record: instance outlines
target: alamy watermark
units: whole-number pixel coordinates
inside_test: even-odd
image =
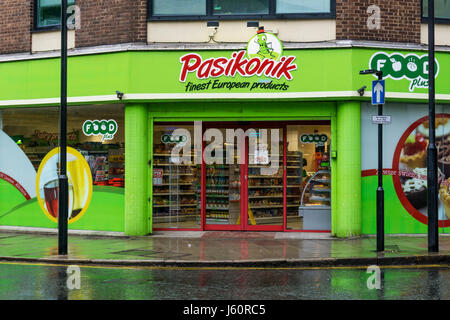
[[[81,289],[81,272],[80,267],[75,265],[72,265],[67,268],[66,272],[68,276],[67,278],[66,285],[69,290],[73,290],[77,289],[77,290]]]
[[[375,5],[372,5],[367,8],[367,14],[368,12],[369,16],[367,19],[367,28],[370,30],[377,30],[381,29],[381,10],[379,6]]]
[[[77,30],[81,29],[81,10],[79,6],[75,5],[70,5],[72,6],[68,6],[67,11],[68,16],[67,19],[67,28],[71,30]]]
[[[366,283],[369,290],[371,290],[375,289],[380,290],[381,288],[381,268],[375,265],[370,265],[367,269],[366,273],[371,274],[368,278]]]
[[[278,170],[279,166],[280,142],[280,129],[275,128],[269,129],[258,129],[249,128],[245,130],[241,128],[221,130],[217,128],[208,128],[203,133],[201,120],[194,123],[194,138],[188,129],[180,128],[175,129],[171,134],[166,134],[161,137],[162,143],[175,143],[175,146],[172,148],[170,162],[176,164],[202,164],[202,159],[207,165],[216,164],[245,164],[245,139],[248,138],[249,164],[269,165],[272,170]],[[203,151],[203,158],[202,151],[203,142],[207,143]]]

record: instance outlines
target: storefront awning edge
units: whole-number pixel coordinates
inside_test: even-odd
[[[287,99],[294,100],[341,100],[346,99],[367,101],[371,96],[370,92],[366,92],[362,97],[355,91],[325,91],[323,92],[306,92],[276,93],[195,93],[191,94],[163,93],[125,94],[120,101],[116,95],[82,96],[68,98],[68,103],[72,105],[107,103],[129,103],[139,101],[169,101],[192,100],[209,100],[214,99],[237,100],[258,100],[262,99],[277,100],[283,100]],[[0,108],[27,106],[42,106],[59,105],[61,98],[44,98],[40,99],[6,100],[0,100]],[[386,92],[386,100],[396,101],[403,100],[422,102],[428,99],[428,93],[418,93]],[[450,102],[450,94],[437,94],[435,99],[439,102]]]

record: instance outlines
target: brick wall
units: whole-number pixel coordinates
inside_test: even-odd
[[[420,43],[421,9],[421,0],[336,0],[336,36],[338,40],[347,39],[377,41],[399,42]],[[147,42],[147,27],[146,23],[147,9],[147,0],[76,0],[76,4],[81,8],[81,29],[76,31],[76,47],[83,47],[110,44],[137,42]],[[33,17],[33,6],[34,0],[0,0],[0,54],[31,51],[31,33]],[[370,30],[367,26],[368,13],[367,8],[374,4],[381,8],[381,30]]]
[[[147,38],[147,28],[146,24],[147,10],[146,0],[76,0],[76,4],[80,7],[81,17],[81,28],[76,30],[75,47],[81,47],[112,44],[136,42],[146,42]]]
[[[22,52],[31,52],[31,34],[33,11],[33,0],[2,0],[0,3],[0,54],[4,54]]]
[[[348,39],[357,40],[379,41],[413,43],[420,43],[421,11],[421,0],[336,0],[336,36],[338,40]],[[367,27],[367,20],[370,15],[366,9],[371,5],[375,5],[380,6],[381,28],[372,30]]]

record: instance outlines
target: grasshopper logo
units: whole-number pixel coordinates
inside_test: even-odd
[[[428,88],[429,72],[429,63],[427,54],[420,56],[411,53],[411,54],[404,55],[400,53],[396,53],[388,54],[384,52],[376,52],[371,58],[369,64],[369,68],[383,71],[384,78],[390,78],[397,80],[406,79],[410,81],[409,90],[411,93],[417,88]],[[437,78],[439,71],[439,64],[436,58],[435,60],[435,77]]]
[[[108,140],[112,140],[118,129],[118,125],[116,121],[111,119],[112,120],[86,120],[84,123],[82,128],[83,132],[86,136],[95,136],[102,135],[102,141]]]
[[[247,49],[247,55],[249,58],[253,58],[257,57],[261,59],[265,58],[270,59],[277,61],[279,60],[283,53],[283,47],[281,42],[274,34],[270,33],[264,31],[264,27],[260,27],[256,35],[251,38],[248,44]]]

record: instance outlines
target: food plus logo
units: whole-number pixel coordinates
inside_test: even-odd
[[[188,139],[187,136],[182,135],[164,134],[161,137],[161,142],[165,144],[170,144],[174,143],[178,144],[183,145],[187,142]]]
[[[311,143],[315,143],[319,145],[324,145],[328,140],[328,138],[326,134],[303,134],[302,136],[301,134],[300,141],[303,143],[307,144]]]
[[[102,135],[102,141],[114,139],[114,135],[116,134],[118,129],[118,125],[116,121],[111,119],[112,120],[86,120],[83,124],[82,128],[83,132],[86,136],[95,136]]]
[[[413,54],[404,55],[400,53],[396,53],[388,54],[384,52],[377,52],[370,58],[369,67],[372,69],[383,71],[383,76],[386,78],[390,78],[397,80],[406,79],[410,81],[409,90],[411,93],[417,88],[421,88],[428,89],[429,71],[429,62],[427,54],[420,56]],[[439,71],[439,64],[436,58],[435,60],[435,77],[437,78]]]

